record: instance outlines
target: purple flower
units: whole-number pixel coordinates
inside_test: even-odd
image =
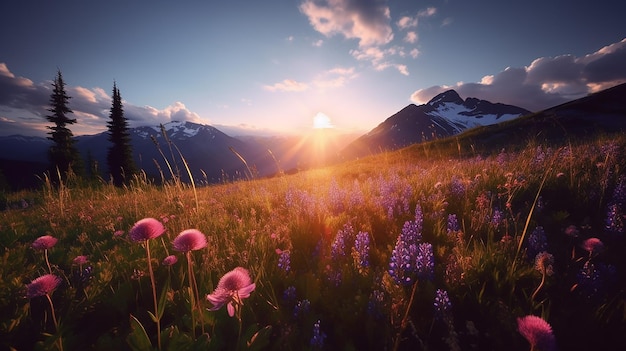
[[[201,249],[207,246],[207,238],[203,233],[198,230],[194,229],[188,229],[183,231],[176,237],[172,244],[175,251],[185,252],[192,251]]]
[[[129,235],[131,240],[137,242],[144,241],[158,237],[162,235],[165,231],[163,224],[159,221],[153,218],[145,218],[135,223],[131,229]]]
[[[546,321],[539,317],[531,315],[528,316],[517,318],[518,330],[521,335],[529,341],[532,350],[538,349],[542,351],[550,351],[556,349],[556,342],[550,325]]]
[[[355,264],[359,270],[369,267],[369,262],[370,238],[368,232],[360,232],[356,235],[353,251],[353,256]]]
[[[319,349],[323,348],[325,339],[326,339],[326,334],[321,331],[320,328],[320,320],[317,320],[313,327],[313,335],[310,341],[310,345],[315,349]]]
[[[307,299],[302,300],[298,301],[294,308],[294,312],[293,313],[295,318],[297,318],[304,315],[308,313],[310,309],[310,301]]]
[[[166,257],[165,257],[162,262],[162,265],[167,266],[171,266],[177,263],[177,257],[174,255],[170,255]]]
[[[290,266],[290,253],[288,250],[280,251],[280,255],[278,261],[278,267],[284,271],[285,273],[289,273],[291,267]]]
[[[252,281],[247,270],[241,267],[238,267],[228,272],[219,280],[218,285],[214,292],[206,296],[207,300],[214,305],[209,311],[215,311],[219,309],[224,305],[227,304],[227,309],[229,316],[233,317],[235,314],[235,308],[243,305],[242,299],[250,297],[251,292],[255,290],[255,285]]]
[[[61,279],[55,275],[51,274],[47,274],[34,279],[31,283],[26,285],[27,291],[26,296],[30,299],[37,297],[51,294],[61,283]]]
[[[437,319],[445,322],[448,324],[452,322],[452,317],[451,313],[452,305],[449,298],[447,291],[441,289],[437,289],[434,301],[435,317]]]
[[[434,277],[434,259],[433,248],[430,243],[420,243],[418,247],[416,259],[416,269],[418,278],[432,280]]]
[[[53,247],[57,242],[59,240],[49,235],[45,235],[38,238],[32,243],[32,247],[37,250],[46,250]]]
[[[448,234],[460,231],[460,228],[456,214],[450,214],[448,215],[447,228],[447,232]]]
[[[528,237],[527,242],[527,254],[529,258],[534,259],[538,253],[543,251],[547,251],[548,247],[546,235],[542,226],[537,226],[533,231]]]

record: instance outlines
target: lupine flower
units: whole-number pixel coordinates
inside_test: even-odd
[[[492,218],[491,219],[490,224],[494,229],[498,229],[503,222],[504,218],[504,214],[501,210],[497,209],[494,209],[492,214]]]
[[[49,235],[45,235],[38,238],[32,243],[32,247],[37,250],[46,250],[53,247],[57,242],[59,240]]]
[[[290,302],[295,301],[296,297],[296,289],[294,285],[287,287],[283,293],[283,298],[286,302]]]
[[[284,271],[285,273],[289,273],[291,267],[290,266],[290,253],[288,250],[280,251],[280,255],[278,261],[278,267]]]
[[[165,228],[161,222],[153,218],[145,218],[135,223],[135,224],[130,231],[129,234],[131,240],[137,242],[144,241],[155,238],[161,236],[165,232]]]
[[[432,280],[434,277],[434,259],[433,248],[430,243],[420,243],[418,247],[416,259],[416,269],[418,278]]]
[[[308,313],[310,309],[310,301],[307,299],[302,300],[298,301],[294,308],[294,317],[297,318],[304,315]]]
[[[613,203],[608,205],[607,214],[605,221],[605,229],[609,232],[617,234],[622,234],[625,232],[626,224],[626,216],[623,212],[619,204]]]
[[[255,285],[252,281],[247,270],[241,267],[237,267],[224,275],[219,281],[217,287],[213,293],[206,296],[207,300],[214,305],[209,311],[216,311],[226,304],[229,316],[233,317],[235,314],[235,305],[238,307],[243,304],[242,299],[250,297],[251,292],[255,290]]]
[[[435,318],[449,324],[452,322],[452,314],[451,316],[452,305],[446,290],[437,289],[434,301]]]
[[[319,349],[323,348],[325,339],[326,339],[326,334],[321,331],[320,328],[320,320],[317,320],[313,327],[313,335],[310,341],[310,345],[314,348],[319,348]]]
[[[183,231],[174,239],[172,243],[174,250],[178,251],[183,252],[193,251],[201,249],[207,246],[207,238],[203,233],[198,230],[194,229],[188,229]]]
[[[367,268],[369,265],[369,253],[370,247],[369,245],[370,241],[369,232],[359,232],[356,237],[353,250],[353,254],[354,262],[356,266],[359,270]]]
[[[527,253],[529,258],[534,258],[539,253],[543,251],[547,251],[548,247],[547,240],[543,227],[537,226],[533,231],[528,237],[527,244]]]
[[[581,247],[591,255],[600,253],[604,250],[604,246],[603,242],[599,239],[594,237],[592,238],[587,239],[582,243]]]
[[[47,274],[34,279],[31,283],[26,286],[27,289],[26,296],[30,299],[41,296],[50,295],[53,291],[57,289],[61,282],[61,278],[60,278],[55,275],[51,274]]]
[[[372,316],[377,319],[383,318],[384,304],[384,292],[377,289],[372,291],[369,298],[367,308],[367,312]]]
[[[601,296],[610,285],[611,283],[615,281],[616,273],[615,266],[602,263],[594,263],[588,260],[579,271],[577,275],[577,284],[572,289],[577,289],[582,296],[589,299]]]
[[[162,264],[164,266],[171,266],[177,263],[177,257],[174,255],[169,255],[163,259]]]
[[[518,330],[521,335],[528,340],[531,346],[531,350],[551,351],[556,349],[556,342],[550,324],[541,318],[533,315],[528,315],[528,316],[517,318]]]
[[[411,285],[414,281],[414,276],[416,272],[415,263],[417,252],[417,244],[409,244],[403,240],[401,234],[397,239],[396,244],[391,254],[388,272],[397,284],[406,285]]]
[[[460,231],[460,228],[456,214],[450,214],[448,215],[447,226],[447,232],[448,234]]]

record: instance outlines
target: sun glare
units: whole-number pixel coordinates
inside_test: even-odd
[[[313,127],[316,129],[326,129],[333,128],[333,126],[329,117],[323,113],[319,111],[315,116],[313,120]]]

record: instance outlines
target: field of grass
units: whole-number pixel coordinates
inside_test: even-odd
[[[509,350],[552,349],[552,340],[560,350],[623,350],[626,344],[626,136],[606,137],[554,146],[533,142],[521,150],[499,150],[480,153],[460,144],[443,149],[432,143],[276,178],[250,180],[200,187],[173,182],[158,186],[140,177],[123,189],[104,183],[86,186],[73,179],[57,187],[44,180],[40,191],[3,194],[6,209],[0,213],[0,348],[11,350],[51,349],[76,350],[244,350]],[[164,233],[129,235],[135,223],[149,217],[164,226]],[[174,243],[178,235],[189,228],[200,232],[186,249]],[[208,296],[222,295],[224,306],[216,310]],[[220,283],[221,278],[238,266],[248,271],[250,282],[241,269]],[[531,315],[541,318],[528,325],[522,318]]]

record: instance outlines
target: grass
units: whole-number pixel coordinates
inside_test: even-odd
[[[523,149],[480,151],[462,139],[427,143],[358,160],[269,179],[257,179],[200,187],[177,181],[155,186],[142,174],[122,189],[106,183],[85,185],[74,178],[58,187],[43,178],[41,191],[4,194],[8,209],[0,213],[0,348],[4,349],[89,349],[100,350],[158,349],[155,315],[159,315],[162,350],[196,349],[223,350],[252,349],[293,350],[321,349],[528,350],[531,345],[517,331],[516,318],[535,314],[550,323],[559,349],[618,349],[626,344],[626,272],[624,216],[626,209],[626,136],[620,135],[551,144],[531,141]],[[422,221],[417,244],[432,244],[432,276],[419,276],[408,268],[403,274],[412,278],[410,285],[398,283],[388,269],[407,222]],[[238,318],[230,318],[225,308],[213,312],[205,296],[213,292],[221,276],[239,265],[249,271],[256,288],[238,311]],[[49,271],[42,254],[31,247],[33,241],[44,234],[60,239],[47,253],[52,272],[63,279],[63,284],[51,295],[59,328],[51,319],[49,302],[42,298],[26,299],[24,286]],[[167,232],[149,243],[158,300],[154,295],[146,265],[146,248],[128,239],[128,232],[135,222],[148,216],[161,220]],[[171,243],[181,231],[193,228],[207,234],[207,247],[184,255],[173,251]],[[591,255],[580,246],[585,239],[597,237],[606,245],[602,253]],[[535,268],[535,256],[544,250],[555,258],[550,270]],[[433,305],[439,290],[446,292],[450,303],[445,309]],[[171,266],[160,265],[164,257],[175,253],[179,262]],[[80,266],[73,264],[74,257],[85,254],[90,262]],[[189,265],[193,260],[196,285],[191,291]],[[201,298],[201,311],[192,306],[196,288]],[[367,245],[355,244],[360,231],[368,240]]]

